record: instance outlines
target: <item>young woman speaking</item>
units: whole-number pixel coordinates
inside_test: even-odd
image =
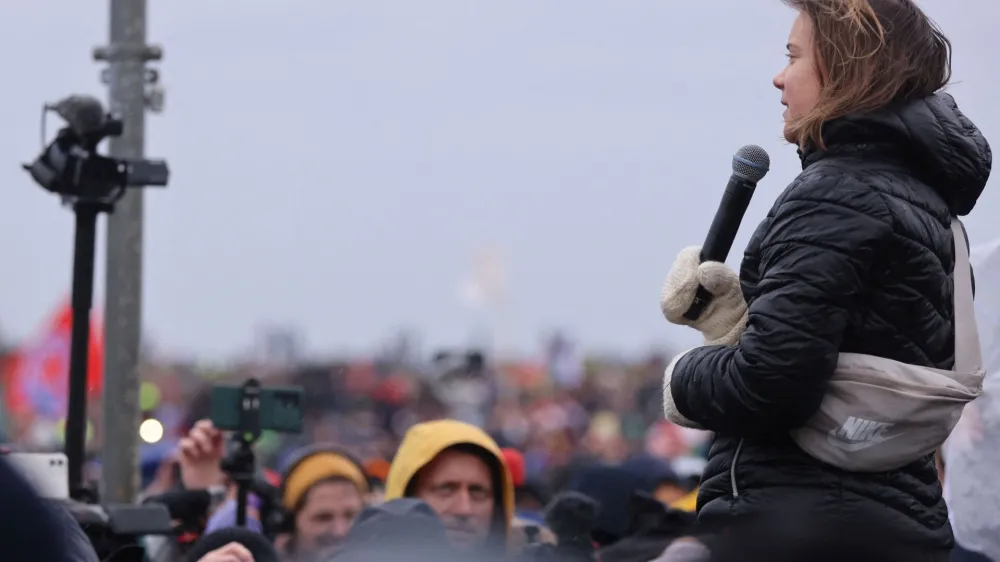
[[[773,79],[784,107],[784,137],[799,148],[803,171],[781,194],[751,240],[738,275],[717,262],[699,263],[699,248],[684,249],[673,265],[660,301],[668,321],[692,326],[704,333],[706,345],[679,355],[666,370],[664,408],[670,421],[715,432],[698,502],[701,522],[730,524],[740,517],[788,516],[788,522],[811,520],[814,528],[878,530],[881,542],[914,548],[915,560],[946,560],[954,541],[932,451],[946,437],[965,402],[975,397],[983,372],[975,365],[974,324],[956,303],[972,304],[965,235],[956,217],[969,214],[984,189],[992,166],[988,142],[942,90],[951,78],[951,43],[911,0],[785,0],[798,14],[788,39],[788,65]],[[696,322],[683,318],[699,284],[715,297]],[[886,411],[836,417],[839,413],[874,409]]]

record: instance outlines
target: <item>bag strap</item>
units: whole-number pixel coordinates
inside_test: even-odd
[[[956,258],[953,276],[954,282],[955,338],[955,372],[974,373],[984,367],[973,301],[972,276],[964,227],[958,217],[952,217],[951,228],[953,233]]]

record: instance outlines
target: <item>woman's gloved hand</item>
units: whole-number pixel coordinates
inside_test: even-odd
[[[674,324],[691,326],[704,334],[705,345],[731,345],[736,343],[745,328],[747,319],[747,306],[742,294],[738,275],[722,262],[700,262],[700,247],[688,247],[681,251],[673,264],[662,290],[660,300],[661,309],[667,320]],[[683,316],[694,301],[699,284],[714,296],[697,321],[691,321]]]

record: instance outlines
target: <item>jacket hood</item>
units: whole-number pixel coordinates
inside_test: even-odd
[[[824,125],[823,138],[829,153],[871,148],[901,159],[921,181],[931,186],[948,205],[952,213],[961,216],[970,213],[984,189],[991,171],[992,159],[991,147],[980,131],[958,108],[951,95],[939,93],[931,96],[893,105],[873,112],[854,114],[832,120]],[[801,155],[805,168],[822,154],[808,149]]]
[[[407,431],[392,463],[385,484],[385,500],[388,501],[405,497],[411,482],[418,472],[428,464],[444,450],[457,445],[471,445],[479,448],[491,459],[495,461],[493,469],[499,471],[500,491],[500,507],[502,516],[504,537],[508,536],[515,509],[515,495],[511,475],[501,451],[493,439],[478,427],[454,420],[438,420],[415,425]]]

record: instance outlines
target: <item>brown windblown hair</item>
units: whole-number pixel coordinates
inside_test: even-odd
[[[809,17],[814,27],[814,55],[821,86],[820,96],[815,109],[790,124],[801,148],[810,145],[823,150],[822,127],[825,122],[853,113],[871,111],[894,103],[929,96],[946,86],[951,76],[951,43],[936,26],[912,0],[782,0],[788,5]]]

